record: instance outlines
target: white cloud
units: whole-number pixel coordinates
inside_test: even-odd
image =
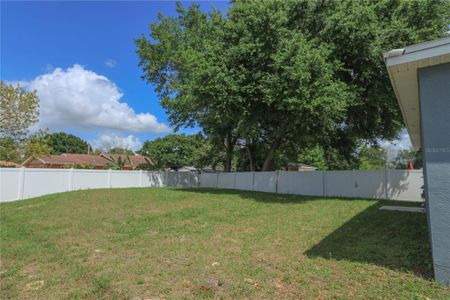
[[[77,129],[83,131],[98,131],[98,129],[105,129],[129,132],[136,132],[155,133],[166,132],[170,130],[168,126],[159,122],[155,116],[149,113],[136,113],[127,103],[122,100],[123,95],[115,84],[107,78],[86,69],[77,64],[65,70],[58,68],[47,74],[39,76],[28,82],[19,82],[30,90],[36,90],[40,101],[40,114],[38,128],[48,128],[52,131]]]
[[[108,58],[110,59],[105,60],[105,65],[110,68],[112,68],[116,67],[117,63],[114,59]]]
[[[403,129],[400,134],[398,139],[390,142],[386,141],[381,141],[380,144],[387,152],[388,154],[388,160],[391,160],[396,157],[397,153],[402,150],[407,150],[412,149],[412,145],[407,131],[406,129]]]
[[[136,151],[142,148],[142,142],[136,137],[132,135],[129,135],[125,137],[114,134],[102,134],[95,140],[90,142],[91,146],[96,149],[103,151],[108,151],[113,148],[121,148]]]

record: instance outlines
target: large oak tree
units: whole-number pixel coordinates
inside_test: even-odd
[[[359,142],[375,142],[380,139],[394,139],[403,124],[382,58],[382,53],[393,48],[441,37],[446,30],[447,22],[445,17],[449,7],[448,2],[435,0],[413,1],[350,1],[234,1],[226,17],[216,10],[204,14],[195,3],[188,10],[179,5],[177,17],[160,16],[159,21],[151,24],[150,37],[142,37],[136,40],[138,53],[145,80],[156,85],[163,107],[167,110],[171,122],[176,128],[199,125],[210,138],[226,149],[225,170],[230,171],[234,148],[238,144],[248,150],[250,169],[272,169],[274,156],[292,149],[306,149],[320,145],[329,166],[344,164],[335,163],[336,159],[351,160]],[[259,163],[255,157],[264,157]]]

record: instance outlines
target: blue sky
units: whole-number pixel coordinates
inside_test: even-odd
[[[175,15],[175,1],[151,1],[123,2],[111,1],[89,2],[85,1],[71,2],[33,2],[1,1],[1,50],[0,71],[1,79],[10,82],[17,82],[30,89],[36,89],[41,99],[41,121],[36,127],[47,127],[52,131],[64,131],[76,134],[90,141],[96,146],[108,146],[108,143],[120,143],[136,149],[142,141],[167,134],[167,116],[161,107],[152,86],[141,79],[142,71],[137,65],[138,60],[133,39],[149,33],[148,24],[155,21],[159,12],[165,15]],[[200,1],[201,9],[208,10],[213,5],[225,13],[229,5],[228,1]],[[192,2],[183,2],[187,7]],[[188,134],[196,130],[185,130]]]
[[[149,35],[148,25],[156,20],[158,13],[171,16],[176,15],[175,1],[138,1],[134,2],[104,1],[93,2],[83,1],[70,2],[66,1],[1,1],[1,44],[0,77],[8,82],[19,83],[26,88],[37,90],[41,101],[41,111],[40,122],[33,129],[48,128],[52,131],[63,131],[75,134],[87,140],[96,148],[106,148],[116,146],[121,146],[137,150],[145,140],[150,140],[170,133],[166,114],[159,104],[158,98],[153,87],[140,78],[142,74],[135,51],[134,39],[144,34]],[[382,142],[383,146],[394,154],[399,149],[410,148],[410,143],[406,131],[401,131],[400,140],[393,143]],[[203,10],[209,10],[213,5],[225,13],[230,4],[226,1],[198,1]],[[194,133],[199,129],[186,129],[181,132]],[[183,1],[183,6],[189,6],[192,2]]]

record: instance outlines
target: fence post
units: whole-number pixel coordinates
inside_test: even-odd
[[[236,181],[237,173],[235,170],[234,175],[233,189],[236,189]]]
[[[25,168],[26,167],[21,167],[19,173],[18,193],[18,199],[23,199],[24,186]]]
[[[279,172],[277,169],[276,173],[275,186],[275,193],[278,193],[278,182]]]
[[[192,187],[191,181],[191,177],[192,171],[189,171],[188,175],[189,183],[188,187]]]
[[[385,198],[386,200],[389,199],[388,192],[389,176],[389,171],[386,167],[385,169],[385,173],[384,171],[385,179]]]
[[[323,180],[323,196],[326,197],[327,195],[327,179],[326,175],[327,177],[327,173],[324,169],[322,172]]]
[[[139,187],[143,187],[143,171],[142,168],[139,172],[140,175],[139,180]]]
[[[357,186],[358,188],[358,182],[357,184],[355,170],[352,170],[352,179],[354,187],[352,191],[352,196],[353,198],[355,197]]]
[[[72,191],[73,189],[73,174],[74,170],[75,169],[71,168],[69,170],[68,187],[68,191]]]
[[[254,191],[255,177],[255,173],[253,170],[252,175],[252,191]]]
[[[215,171],[217,172],[216,175],[217,173],[216,180],[216,188],[218,188],[219,176],[219,171]]]
[[[200,177],[200,173],[201,174],[199,170],[197,170],[196,185],[196,187],[201,187]]]
[[[111,173],[112,173],[111,169],[108,169],[107,176],[107,188],[111,188]]]

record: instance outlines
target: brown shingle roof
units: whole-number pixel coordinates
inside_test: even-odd
[[[103,153],[102,156],[107,158],[113,161],[117,161],[120,157],[123,162],[124,160],[126,165],[137,166],[142,164],[146,164],[148,163],[153,164],[153,161],[147,157],[144,156],[134,155],[116,154],[107,153]]]
[[[137,167],[139,165],[148,163],[153,164],[153,161],[146,157],[142,156],[130,156],[119,154],[105,154],[103,153],[99,155],[81,154],[66,153],[59,155],[54,155],[40,156],[35,158],[31,157],[22,164],[25,166],[31,163],[38,161],[44,164],[53,165],[84,165],[101,166],[105,166],[117,161],[119,157],[125,162],[125,166]]]
[[[110,161],[103,157],[97,155],[81,154],[63,153],[65,154],[58,155],[40,156],[37,158],[47,164],[74,164],[95,165],[104,165],[110,162]]]
[[[11,168],[18,167],[22,167],[18,164],[13,162],[0,160],[0,167],[13,167]]]

